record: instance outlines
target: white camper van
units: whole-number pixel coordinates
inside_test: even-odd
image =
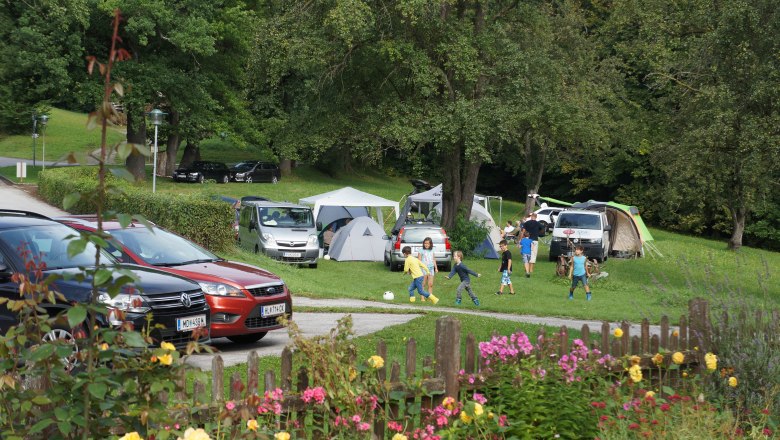
[[[313,268],[317,268],[317,260],[319,256],[319,246],[318,237],[313,215],[309,207],[284,202],[262,201],[248,201],[243,204],[240,212],[238,238],[240,247],[258,253],[262,252],[272,258],[285,262],[297,264],[306,264]]]
[[[557,218],[553,230],[549,259],[554,262],[560,255],[569,255],[577,245],[583,247],[588,258],[594,258],[600,262],[608,258],[610,247],[610,233],[611,227],[608,223],[606,212],[577,209],[569,209],[561,211]]]

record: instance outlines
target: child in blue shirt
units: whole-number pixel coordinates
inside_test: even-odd
[[[521,250],[522,260],[524,264],[527,279],[531,277],[531,269],[532,249],[534,242],[530,237],[529,231],[524,231],[522,234],[522,238],[519,246]]]
[[[584,248],[578,245],[575,249],[575,254],[572,258],[569,273],[569,279],[572,280],[571,286],[569,292],[568,299],[572,300],[574,290],[581,281],[586,292],[586,300],[591,301],[591,292],[588,283],[588,279],[590,276],[589,269],[587,265],[587,259],[584,253]]]
[[[454,253],[453,258],[454,264],[451,271],[447,277],[448,281],[450,279],[457,273],[461,281],[456,290],[456,305],[461,305],[462,291],[464,287],[475,305],[479,307],[480,303],[477,297],[472,290],[470,284],[470,279],[469,274],[473,275],[477,277],[481,277],[481,275],[468,268],[462,261],[463,257],[462,252],[458,250]]]

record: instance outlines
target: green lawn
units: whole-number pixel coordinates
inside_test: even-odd
[[[101,134],[100,127],[90,131],[86,129],[87,118],[86,114],[67,111],[53,108],[49,114],[50,118],[45,131],[45,158],[49,161],[63,160],[70,152],[87,153],[100,147]],[[32,130],[32,122],[29,134],[10,136],[0,139],[0,156],[29,159],[33,159]],[[125,139],[124,129],[109,128],[107,135],[107,145],[111,146]],[[36,160],[43,160],[43,143],[44,137],[40,136],[36,142]]]

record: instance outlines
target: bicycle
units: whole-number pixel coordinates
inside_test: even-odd
[[[558,260],[556,266],[556,274],[561,277],[568,277],[569,270],[572,263],[572,259],[574,255],[574,246],[567,234],[567,250],[565,253],[558,256]],[[589,270],[591,277],[599,278],[599,276],[601,269],[597,259],[586,259],[586,264]]]

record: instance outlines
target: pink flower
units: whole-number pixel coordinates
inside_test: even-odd
[[[507,416],[505,415],[501,415],[498,420],[498,424],[502,427],[507,426]]]
[[[389,421],[387,424],[388,429],[399,433],[403,431],[403,427],[400,423],[393,421]]]
[[[232,411],[235,407],[235,403],[231,401],[229,401],[225,404],[227,410]]]
[[[772,436],[773,432],[770,428],[764,428],[762,431],[763,435],[768,436],[766,437]]]
[[[442,415],[441,415],[436,418],[436,422],[437,426],[442,427],[447,425],[448,423],[448,419],[446,416]]]
[[[484,405],[487,401],[487,400],[484,396],[480,394],[475,392],[472,397],[473,399],[474,400],[479,403]]]
[[[302,396],[302,400],[307,403],[313,401],[317,404],[322,404],[325,399],[325,390],[321,387],[314,388],[308,388],[303,392]]]
[[[352,416],[351,420],[355,423],[357,424],[357,423],[361,422],[361,418],[360,415],[356,414]]]
[[[358,431],[364,432],[369,430],[370,429],[370,425],[369,423],[361,422],[363,423],[359,423],[357,427]]]

